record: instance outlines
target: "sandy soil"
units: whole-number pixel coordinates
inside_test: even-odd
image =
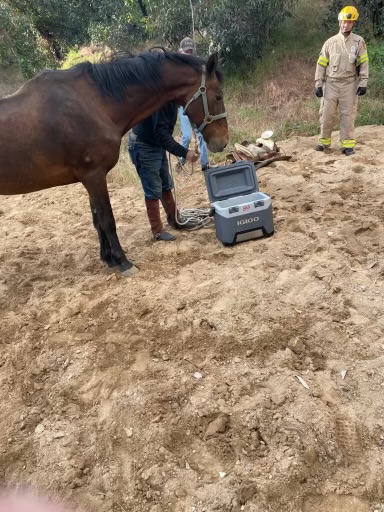
[[[280,162],[257,172],[261,189],[273,196],[275,236],[226,248],[217,241],[212,227],[189,233],[177,233],[177,243],[152,243],[139,187],[111,188],[111,195],[120,238],[129,256],[141,269],[137,276],[127,279],[108,271],[98,259],[98,246],[84,189],[76,185],[23,196],[0,197],[0,406],[0,480],[7,484],[25,483],[68,500],[75,509],[91,512],[209,512],[353,512],[384,511],[384,255],[383,199],[384,191],[384,127],[358,128],[358,153],[347,159],[336,149],[325,155],[312,151],[316,138],[299,138],[279,144],[287,153],[296,155],[294,162]],[[178,179],[183,206],[207,206],[207,195],[202,177],[198,173]]]

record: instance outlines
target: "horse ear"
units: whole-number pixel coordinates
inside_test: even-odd
[[[211,54],[208,59],[206,68],[209,75],[215,72],[218,66],[218,54],[216,51],[215,53]]]

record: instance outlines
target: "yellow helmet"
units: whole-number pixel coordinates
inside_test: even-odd
[[[345,6],[340,12],[338,16],[338,20],[341,21],[357,21],[359,16],[359,14],[357,10],[354,6]]]

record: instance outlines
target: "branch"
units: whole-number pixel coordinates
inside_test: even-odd
[[[19,60],[19,55],[17,51],[15,46],[13,44],[12,38],[11,38],[6,30],[0,24],[0,34],[10,49],[16,59]]]
[[[145,5],[143,1],[144,0],[137,0],[140,8],[143,15],[143,16],[147,18],[148,16],[147,10]]]

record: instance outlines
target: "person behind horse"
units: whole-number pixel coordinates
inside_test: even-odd
[[[179,110],[180,116],[180,123],[181,127],[182,137],[181,143],[184,148],[188,149],[192,139],[193,129],[188,116],[183,114],[184,109],[181,106]],[[207,146],[201,133],[197,131],[197,138],[199,143],[200,153],[200,158],[202,169],[202,171],[206,171],[210,167],[209,163]],[[191,38],[187,37],[181,41],[179,51],[180,53],[189,54],[196,54],[196,49],[195,42]],[[181,158],[180,161],[183,165],[185,163],[185,159]]]
[[[133,141],[134,137],[130,137],[130,153],[132,161],[136,168],[144,191],[146,209],[154,240],[171,241],[177,239],[174,235],[164,230],[160,212],[160,200],[166,213],[168,224],[175,229],[192,229],[196,225],[191,221],[178,225],[178,215],[172,191],[173,184],[168,165],[166,151],[178,157],[183,158],[190,162],[196,162],[200,155],[183,147],[172,137],[177,118],[178,104],[171,102],[132,128],[137,141]]]

